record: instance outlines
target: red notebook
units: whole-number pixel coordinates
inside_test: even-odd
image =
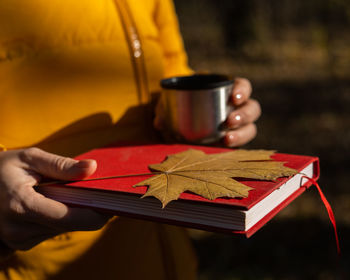
[[[131,187],[153,175],[137,176],[91,181],[81,181],[67,184],[47,185],[38,187],[38,191],[51,198],[75,206],[93,208],[99,210],[111,212],[116,215],[145,219],[183,226],[214,231],[240,233],[249,237],[304,191],[311,184],[301,173],[289,178],[284,177],[274,181],[240,180],[240,182],[253,188],[247,198],[219,198],[211,201],[191,193],[182,193],[179,200],[170,202],[163,210],[160,201],[153,197],[140,198],[147,190],[147,186],[135,188]],[[223,148],[183,145],[168,145],[156,144],[154,145],[119,146],[96,149],[81,155],[76,159],[96,159],[98,166],[97,171],[89,178],[97,178],[133,174],[149,173],[148,165],[158,163],[165,160],[167,155],[178,153],[190,149],[199,149],[208,154],[231,151]],[[319,176],[319,159],[315,157],[286,154],[274,154],[274,160],[285,162],[286,166],[296,169],[309,177],[317,180]]]

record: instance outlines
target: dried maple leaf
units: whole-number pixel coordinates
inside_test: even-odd
[[[213,154],[206,154],[199,150],[189,149],[189,150],[168,156],[166,160],[159,164],[153,164],[148,167],[157,174],[133,186],[149,186],[148,191],[141,197],[153,196],[159,199],[162,203],[163,209],[170,201],[178,199],[182,192],[189,191],[211,200],[220,197],[247,197],[248,193],[251,188],[231,178],[244,178],[264,180],[274,180],[280,177],[293,175],[297,173],[296,170],[283,166],[283,162],[279,162],[271,160],[271,156],[275,151],[257,150],[237,150],[228,152]]]

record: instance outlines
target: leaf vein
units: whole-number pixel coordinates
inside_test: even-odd
[[[181,174],[174,173],[171,175],[180,176],[194,180],[202,181],[203,182],[208,183],[208,181],[198,178],[194,178],[190,176],[188,176]],[[233,190],[225,186],[215,182],[211,182],[211,180],[209,183],[222,187],[227,190],[232,191],[233,191]],[[238,183],[242,185],[244,184]],[[236,190],[235,192],[237,192]]]

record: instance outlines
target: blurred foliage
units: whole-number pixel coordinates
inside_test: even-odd
[[[191,58],[190,62],[201,70],[208,68],[208,61],[213,57],[233,57],[238,65],[244,60],[244,66],[250,65],[255,69],[250,69],[251,75],[261,75],[262,70],[260,65],[272,64],[279,69],[272,69],[271,74],[285,78],[291,75],[323,77],[325,76],[346,77],[350,75],[349,67],[350,59],[350,35],[348,31],[350,27],[350,0],[310,0],[306,1],[280,0],[222,0],[218,1],[206,0],[175,0],[176,5],[182,27],[182,32]],[[301,65],[305,65],[303,71],[299,73]],[[245,71],[236,67],[234,70],[240,72]]]
[[[255,148],[276,149],[281,152],[320,156],[321,168],[320,185],[333,207],[338,225],[343,255],[340,261],[336,259],[334,238],[328,217],[316,190],[312,188],[291,204],[251,238],[247,240],[234,236],[198,234],[193,236],[199,259],[200,279],[350,279],[350,241],[349,237],[350,227],[350,24],[350,0],[344,0],[206,0],[175,0],[181,28],[189,58],[190,64],[195,70],[226,73],[249,78],[252,82],[254,90],[253,96],[261,103],[263,114],[258,122],[258,136],[246,147]]]

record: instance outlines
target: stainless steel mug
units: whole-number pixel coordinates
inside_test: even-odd
[[[213,74],[194,74],[196,75],[169,78],[161,81],[162,93],[162,100],[165,112],[166,128],[171,135],[180,141],[201,144],[212,143],[217,141],[223,136],[225,127],[224,123],[229,113],[234,109],[230,98],[233,85],[233,80],[229,77],[225,75]]]

